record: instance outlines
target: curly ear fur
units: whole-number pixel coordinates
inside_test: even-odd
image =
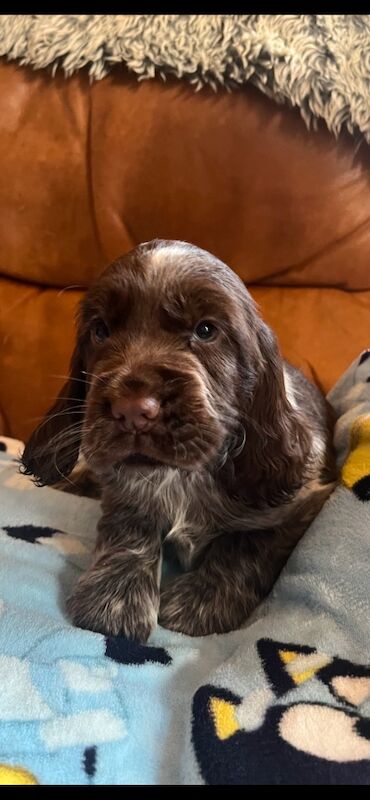
[[[288,500],[303,483],[305,470],[310,449],[310,435],[308,425],[301,412],[294,409],[287,398],[284,379],[283,363],[274,334],[266,324],[259,320],[256,332],[259,353],[258,362],[255,366],[256,383],[245,412],[241,417],[246,436],[245,445],[241,454],[236,460],[236,474],[238,482],[251,497],[254,505],[277,505]]]
[[[70,474],[78,459],[81,436],[82,416],[81,407],[85,399],[86,386],[82,370],[84,366],[81,346],[77,344],[70,363],[70,377],[63,387],[57,400],[47,413],[44,419],[31,436],[25,447],[21,460],[21,471],[25,474],[34,476],[36,484],[40,486],[54,484]]]

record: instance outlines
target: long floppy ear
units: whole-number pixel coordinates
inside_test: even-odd
[[[264,322],[258,320],[256,335],[258,344],[255,368],[256,378],[254,387],[243,410],[241,419],[246,435],[245,445],[235,464],[239,479],[251,495],[255,505],[277,505],[287,500],[302,484],[310,448],[310,439],[307,424],[298,410],[293,407],[287,397],[284,378],[283,363],[274,334]]]
[[[77,344],[71,359],[69,380],[64,385],[55,403],[46,414],[44,419],[33,433],[27,443],[21,458],[21,471],[25,474],[34,476],[36,484],[40,486],[55,484],[71,472],[78,459],[81,436],[82,419],[82,404],[85,400],[86,388],[85,377],[82,372],[84,365],[81,345]]]

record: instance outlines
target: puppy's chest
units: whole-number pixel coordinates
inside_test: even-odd
[[[212,485],[190,476],[183,476],[179,470],[168,470],[162,474],[156,474],[139,479],[131,479],[123,488],[123,500],[127,502],[128,506],[134,504],[140,508],[140,514],[144,516],[146,521],[150,520],[155,532],[161,534],[165,552],[175,553],[182,566],[189,568],[214,535],[215,523],[212,512],[211,496],[215,494]]]

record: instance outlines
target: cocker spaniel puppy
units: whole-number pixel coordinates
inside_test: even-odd
[[[102,488],[102,514],[93,562],[79,580],[67,607],[75,625],[107,634],[119,634],[145,641],[157,623],[192,636],[226,632],[240,627],[271,588],[289,554],[332,490],[333,472],[330,413],[323,396],[297,370],[282,361],[273,332],[259,317],[253,300],[240,279],[222,262],[204,250],[180,241],[155,240],[139,246],[112,264],[88,291],[80,307],[76,348],[71,359],[70,376],[58,399],[27,443],[23,457],[23,470],[40,485],[53,484],[71,473],[81,453]],[[160,590],[161,557],[168,544],[185,570]]]

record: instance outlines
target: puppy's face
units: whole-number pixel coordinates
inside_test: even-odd
[[[203,251],[185,244],[161,242],[140,247],[111,266],[87,295],[81,310],[79,339],[85,365],[86,404],[82,430],[82,451],[87,461],[98,473],[110,468],[163,464],[189,469],[196,469],[222,458],[230,443],[237,438],[240,417],[238,392],[243,370],[240,355],[248,329],[240,294],[247,295],[244,287],[226,267]],[[251,387],[255,378],[254,358],[248,374]],[[253,350],[253,336],[249,331],[250,349]]]
[[[139,246],[109,267],[88,292],[80,308],[76,347],[71,360],[71,374],[58,399],[26,446],[22,459],[24,471],[35,476],[40,484],[56,483],[73,469],[81,449],[89,465],[99,476],[114,470],[168,465],[190,470],[218,468],[233,457],[233,475],[239,474],[240,486],[259,487],[253,493],[278,498],[299,480],[308,445],[297,417],[286,397],[281,359],[273,334],[258,316],[253,301],[241,281],[227,266],[205,251],[186,243],[156,240]]]

